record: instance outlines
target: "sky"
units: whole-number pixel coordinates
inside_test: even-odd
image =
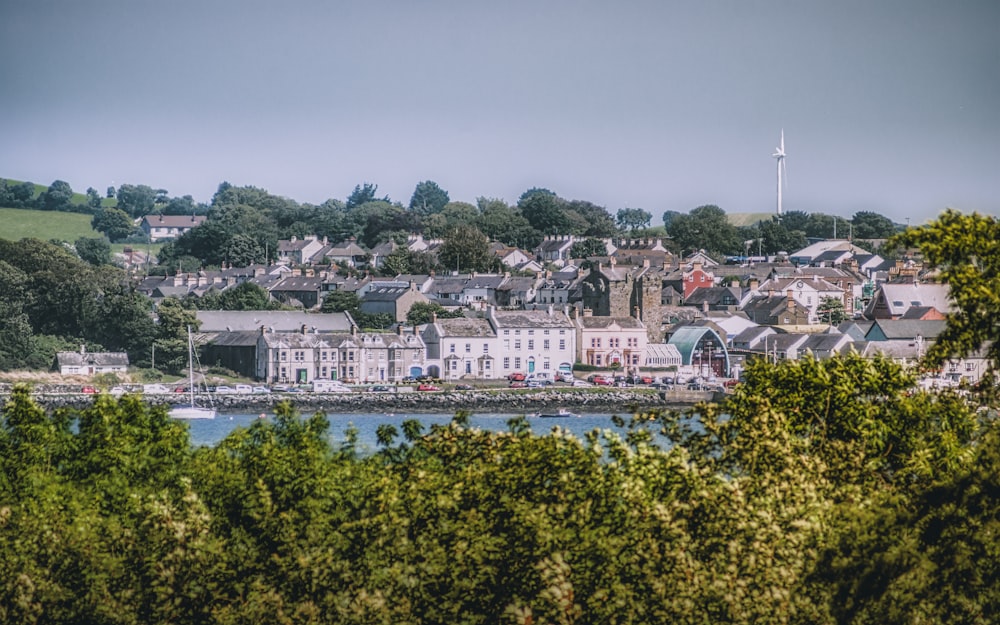
[[[783,208],[851,217],[857,211],[875,211],[901,223],[929,221],[946,208],[1000,215],[1000,3],[995,0],[675,0],[598,2],[587,0],[285,0],[0,0],[0,177],[45,184],[64,179],[77,191],[140,183],[208,203],[221,182],[259,187],[306,204],[346,198],[357,184],[376,183],[379,193],[407,205],[417,182],[434,180],[455,202],[497,197],[513,204],[529,188],[544,187],[567,199],[591,201],[614,214],[621,208],[643,208],[660,224],[663,213],[715,203],[728,213],[775,211],[776,147],[784,131],[787,173]]]

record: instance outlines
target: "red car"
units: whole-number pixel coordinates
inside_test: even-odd
[[[417,386],[417,391],[440,391],[439,387],[435,386],[431,384],[421,384]]]
[[[518,382],[526,380],[526,375],[521,372],[513,372],[507,376],[508,381],[514,382]]]
[[[600,386],[610,386],[614,384],[614,379],[608,378],[601,376],[594,376],[590,381],[594,384]]]
[[[83,386],[81,390],[81,393],[88,394],[96,394],[97,392],[96,388],[92,386]]]
[[[516,381],[511,381],[509,385],[510,388],[524,388],[528,385],[523,381],[522,381],[514,380]]]

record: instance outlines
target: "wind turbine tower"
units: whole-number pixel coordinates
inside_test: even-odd
[[[783,185],[788,183],[785,180],[786,171],[785,168],[785,157],[786,157],[784,144],[783,129],[781,129],[780,142],[772,157],[776,159],[777,171],[777,196],[776,213],[779,218],[782,214],[782,197]]]

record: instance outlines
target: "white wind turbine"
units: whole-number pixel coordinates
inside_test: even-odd
[[[777,147],[772,155],[777,161],[777,200],[776,211],[779,218],[782,214],[782,197],[783,185],[787,184],[785,178],[786,174],[785,159],[786,155],[784,145],[783,128],[781,132],[779,147]]]

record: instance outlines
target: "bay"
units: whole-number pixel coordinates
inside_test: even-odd
[[[445,425],[453,419],[453,413],[326,413],[330,424],[329,433],[333,444],[345,441],[345,433],[350,427],[357,430],[357,450],[364,455],[378,450],[376,431],[380,425],[386,424],[395,426],[399,435],[397,442],[402,440],[402,422],[414,418],[424,426],[424,433],[428,432],[432,424]],[[214,446],[237,428],[246,428],[258,420],[274,418],[272,413],[247,414],[243,413],[222,413],[213,420],[193,420],[187,422],[191,444],[195,446]],[[553,418],[528,417],[528,423],[535,434],[542,435],[550,433],[555,426],[567,430],[582,441],[587,433],[595,429],[616,429],[624,435],[624,429],[617,428],[612,421],[612,414],[590,414],[582,413],[577,417]],[[473,413],[469,420],[469,427],[498,432],[509,430],[507,421],[525,413]],[[627,421],[630,415],[620,415]]]

